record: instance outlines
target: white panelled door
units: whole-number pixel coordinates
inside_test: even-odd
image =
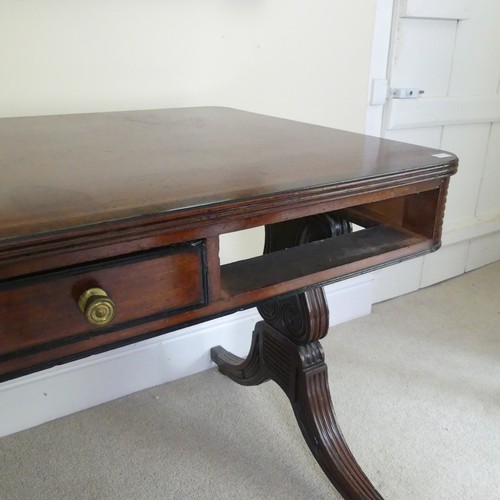
[[[392,16],[392,30],[387,60],[388,97],[383,108],[380,132],[383,137],[452,151],[460,157],[459,172],[451,181],[445,220],[442,250],[417,261],[401,264],[398,270],[380,271],[375,277],[376,285],[375,300],[381,300],[426,286],[500,259],[500,28],[500,0],[395,0]],[[379,73],[372,71],[372,79],[381,78]],[[392,279],[396,271],[398,279]],[[382,6],[387,0],[380,0]]]

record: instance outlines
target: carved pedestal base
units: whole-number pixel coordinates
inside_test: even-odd
[[[381,495],[375,489],[356,462],[345,441],[336,420],[331,401],[328,383],[327,370],[321,345],[319,341],[304,345],[297,345],[271,326],[262,321],[256,324],[249,356],[244,360],[229,353],[220,346],[212,349],[212,360],[219,366],[219,370],[236,382],[243,385],[257,385],[269,379],[274,380],[285,392],[291,403],[299,426],[310,449],[323,470],[337,490],[347,499],[382,499]]]

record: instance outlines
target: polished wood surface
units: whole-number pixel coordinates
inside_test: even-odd
[[[255,305],[265,320],[257,325],[253,347],[246,362],[217,347],[211,352],[214,360],[225,374],[246,385],[272,379],[280,385],[289,397],[306,442],[334,486],[347,498],[382,498],[353,458],[337,425],[330,398],[322,349],[318,342],[328,331],[328,309],[320,286],[439,249],[449,178],[456,171],[458,159],[450,153],[226,108],[192,108],[182,109],[2,119],[0,127],[0,382],[62,363],[136,342]],[[219,259],[219,235],[261,225],[266,227],[265,255],[221,265]],[[79,297],[95,287],[106,293],[116,314],[108,325],[99,326],[89,321],[79,305]],[[104,305],[95,307],[96,317],[105,314]]]
[[[171,315],[175,312],[205,304],[207,299],[203,262],[204,258],[204,247],[201,241],[194,245],[179,245],[131,256],[56,271],[12,280],[0,284],[0,359],[5,360],[18,357],[20,351],[47,349],[61,341],[74,343],[80,338],[86,338],[90,335],[103,335],[113,330],[122,329],[137,322],[145,322]],[[112,323],[104,329],[90,324],[85,319],[80,309],[75,306],[81,294],[88,289],[101,286],[116,303],[117,313]]]
[[[438,151],[377,138],[230,109],[209,107],[180,109],[0,119],[1,182],[0,187],[0,248],[9,244],[9,239],[89,225],[187,210],[238,203],[248,207],[261,198],[281,196],[282,203],[307,194],[324,197],[333,186],[343,195],[362,190],[364,186],[383,184],[384,188],[400,184],[402,175],[409,175],[419,180],[434,174],[431,168],[454,164],[456,158],[452,155],[445,161],[434,156]]]

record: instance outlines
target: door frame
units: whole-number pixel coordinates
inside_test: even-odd
[[[382,132],[383,117],[385,100],[382,102],[377,98],[376,93],[382,91],[385,85],[386,92],[388,88],[388,68],[391,44],[395,3],[398,0],[377,0],[376,7],[370,63],[369,77],[368,82],[368,99],[365,123],[365,133],[369,135],[380,136]]]

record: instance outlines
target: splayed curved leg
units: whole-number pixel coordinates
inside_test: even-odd
[[[297,385],[295,394],[289,395],[297,421],[304,437],[311,451],[327,476],[344,498],[355,499],[383,499],[359,466],[346,443],[339,426],[334,412],[329,390],[327,368],[318,341],[317,358],[310,358],[297,373]]]
[[[215,347],[211,349],[211,360],[218,365],[219,371],[241,385],[257,385],[269,379],[261,368],[259,353],[259,338],[258,333],[254,332],[249,353],[246,359],[236,356],[220,346]]]
[[[327,476],[338,491],[347,499],[383,499],[371,483],[355,460],[345,441],[336,419],[331,400],[328,383],[327,368],[320,342],[316,341],[303,345],[298,345],[266,322],[262,321],[256,324],[250,356],[245,360],[234,356],[220,347],[212,349],[212,358],[222,372],[238,383],[244,385],[256,385],[268,379],[275,381],[287,395],[292,405],[298,424],[311,451]]]

